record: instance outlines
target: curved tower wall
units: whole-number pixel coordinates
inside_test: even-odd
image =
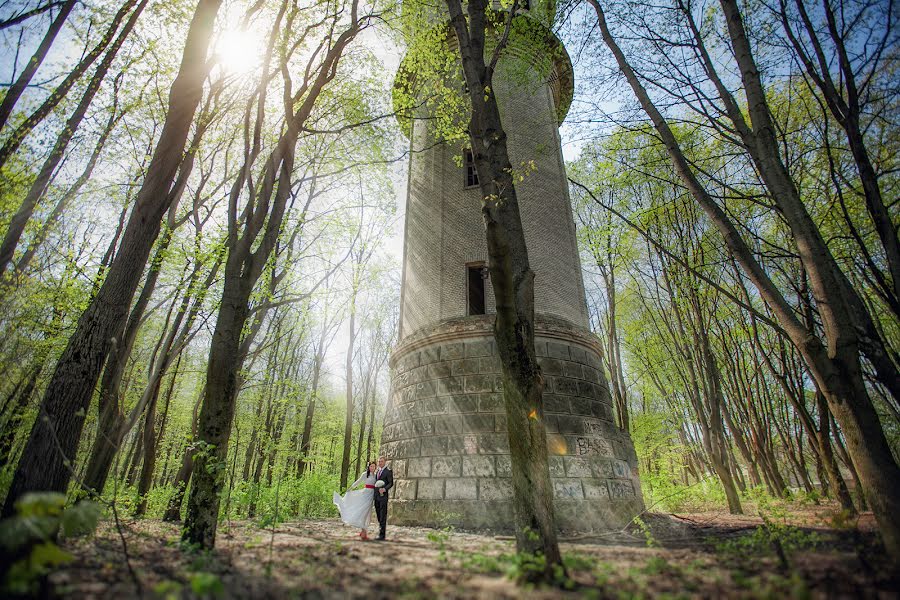
[[[392,462],[396,483],[390,519],[397,524],[444,525],[506,529],[512,526],[510,457],[502,395],[499,359],[491,330],[494,301],[489,280],[485,282],[486,315],[468,316],[467,265],[488,261],[479,187],[466,187],[466,170],[459,162],[464,147],[436,140],[425,119],[413,120],[405,234],[400,340],[391,357],[392,386],[382,439],[382,453]],[[495,84],[513,166],[529,165],[524,179],[516,187],[531,266],[535,274],[536,350],[545,380],[544,400],[557,519],[564,530],[590,530],[620,527],[643,509],[633,445],[627,433],[615,427],[610,393],[600,363],[601,348],[590,332],[574,225],[558,131],[560,107],[571,93],[571,68],[563,52],[549,74],[522,67],[532,61],[527,46],[514,44],[498,65]]]

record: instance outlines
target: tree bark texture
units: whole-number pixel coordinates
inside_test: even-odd
[[[168,114],[155,151],[123,236],[122,246],[111,264],[105,280],[78,322],[47,386],[39,413],[14,476],[3,510],[3,517],[12,514],[15,501],[28,491],[65,491],[71,478],[71,469],[93,391],[114,340],[121,339],[130,304],[170,201],[169,191],[182,158],[191,124],[202,95],[204,83],[209,66],[206,57],[214,22],[222,0],[200,0],[190,25],[181,66],[170,91]]]

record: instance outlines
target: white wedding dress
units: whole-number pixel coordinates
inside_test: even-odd
[[[368,529],[373,505],[375,483],[376,479],[375,474],[364,473],[361,477],[351,484],[343,497],[336,492],[333,493],[333,501],[340,513],[341,519],[346,524],[362,529]],[[364,483],[364,488],[354,490],[353,488]]]

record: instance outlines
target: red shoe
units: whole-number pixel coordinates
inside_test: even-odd
[[[367,541],[370,539],[365,531],[361,531],[360,534],[360,539],[363,541]]]

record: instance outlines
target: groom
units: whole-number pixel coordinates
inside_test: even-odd
[[[388,493],[393,485],[393,477],[392,472],[389,468],[385,466],[386,461],[383,455],[378,458],[378,466],[376,472],[376,482],[381,479],[384,483],[384,487],[376,487],[376,493],[374,497],[374,503],[376,514],[379,524],[379,534],[376,540],[381,541],[385,540],[389,494]]]

